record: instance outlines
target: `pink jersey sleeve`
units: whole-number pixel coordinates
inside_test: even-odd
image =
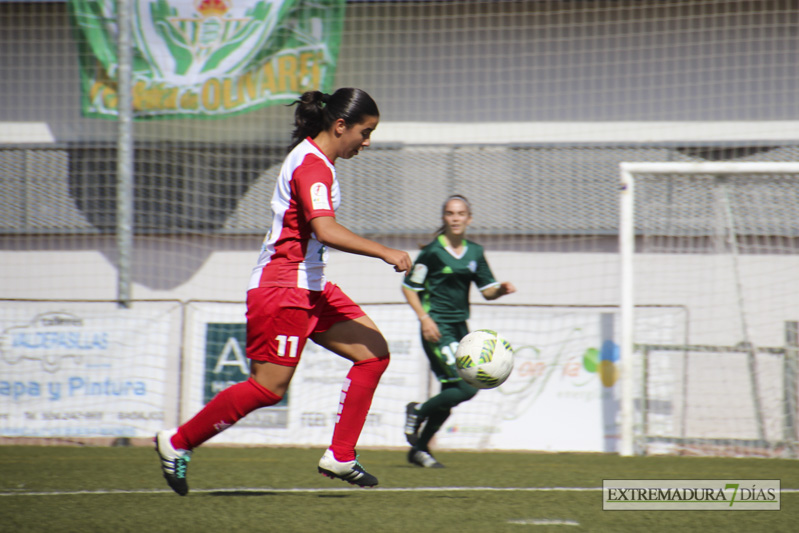
[[[325,216],[335,217],[331,195],[333,180],[332,172],[320,158],[308,153],[300,166],[295,169],[292,179],[294,189],[298,199],[298,206],[305,220],[309,221],[316,217]]]

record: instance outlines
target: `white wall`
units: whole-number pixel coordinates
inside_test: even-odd
[[[686,306],[692,323],[691,342],[697,344],[732,344],[743,341],[733,270],[727,258],[710,255],[680,256],[657,255],[640,257],[636,270],[636,304],[650,306]],[[513,281],[519,292],[491,303],[500,305],[617,306],[619,301],[619,261],[616,253],[525,253],[509,251],[489,251],[487,256],[497,279]],[[116,295],[116,269],[102,253],[93,250],[75,251],[37,251],[0,251],[0,294],[6,299],[114,299]],[[741,269],[750,281],[743,295],[751,338],[756,345],[779,346],[784,345],[784,321],[799,320],[799,301],[798,256],[741,256]],[[153,299],[243,301],[250,272],[257,257],[257,247],[247,250],[210,252],[200,267],[179,285],[161,289],[135,282],[133,288],[133,299]],[[400,289],[401,276],[382,261],[333,251],[327,273],[330,280],[339,284],[356,302],[364,304],[404,302]],[[484,303],[476,291],[472,291],[472,304]],[[653,284],[648,272],[659,272],[659,282]],[[703,291],[709,286],[717,290],[714,297]],[[415,257],[417,249],[407,249]]]

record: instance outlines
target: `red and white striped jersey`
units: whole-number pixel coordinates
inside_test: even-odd
[[[324,270],[328,255],[326,247],[317,240],[311,229],[310,220],[320,216],[333,216],[340,203],[340,193],[334,166],[310,138],[306,138],[289,153],[281,169],[271,203],[272,215],[272,225],[264,240],[259,258],[250,278],[248,289],[271,286],[303,288],[321,292],[326,282]]]

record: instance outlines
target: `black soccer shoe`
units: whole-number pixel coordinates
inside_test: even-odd
[[[177,432],[174,430],[164,430],[157,433],[154,439],[156,451],[159,455],[162,473],[168,484],[178,495],[185,496],[189,491],[186,476],[187,466],[192,452],[185,450],[178,450],[173,447],[170,441],[171,437]]]

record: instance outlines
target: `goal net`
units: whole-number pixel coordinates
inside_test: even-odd
[[[335,162],[343,200],[336,218],[351,231],[416,256],[441,223],[441,201],[455,193],[469,197],[474,215],[467,236],[483,246],[496,279],[514,283],[516,293],[487,303],[473,290],[470,328],[497,329],[516,347],[516,368],[507,383],[458,406],[436,437],[434,449],[507,449],[604,452],[618,451],[619,358],[618,174],[622,161],[799,161],[799,102],[795,50],[799,50],[799,12],[788,0],[458,0],[131,0],[0,1],[0,336],[0,439],[37,437],[152,439],[153,431],[174,426],[194,415],[220,389],[249,376],[243,355],[245,287],[271,219],[270,198],[291,134],[295,107],[285,106],[307,88],[360,87],[377,101],[382,119],[363,155]],[[331,251],[328,274],[379,326],[393,354],[358,445],[405,447],[404,406],[439,391],[420,343],[418,320],[400,292],[401,276],[379,260]],[[250,415],[215,442],[327,446],[348,363],[310,343],[284,404]],[[698,344],[740,348],[743,335],[713,335],[673,287],[636,302],[637,342],[664,345]],[[747,307],[755,295],[769,300],[746,318],[750,341],[757,349],[784,347],[783,323],[799,316],[785,309],[796,283],[767,289],[743,289]],[[670,386],[660,393],[650,377],[647,425],[665,424],[665,398],[691,415],[710,398]],[[762,423],[729,422],[741,430],[721,437],[760,440],[759,425],[770,442],[780,438],[772,397],[761,397]],[[135,8],[128,70],[116,58],[121,28],[116,11],[125,5]],[[692,381],[698,356],[651,349],[649,375],[667,379],[660,367],[686,361]],[[792,237],[784,237],[779,253],[738,245],[742,275],[756,257],[790,262]],[[131,73],[133,120],[115,117],[119,69]],[[765,382],[766,365],[784,356],[758,351],[754,356],[761,395],[784,389]],[[734,296],[706,314],[727,325],[741,321]],[[687,418],[681,419],[662,435],[696,437]],[[747,352],[720,352],[712,356],[736,362],[748,373]],[[757,332],[761,318],[775,329],[765,340]],[[683,242],[709,245],[711,238],[687,236]],[[710,259],[696,250],[677,257]],[[748,379],[724,385],[752,389]],[[777,276],[761,273],[761,280],[778,283]],[[685,339],[702,331],[713,338]]]
[[[796,440],[796,374],[797,320],[799,316],[799,231],[796,224],[799,208],[799,163],[622,163],[620,235],[621,265],[621,356],[624,374],[622,409],[622,453],[669,453],[739,455],[794,455]],[[658,328],[637,318],[640,305],[670,305],[684,308],[684,319],[678,327]]]

